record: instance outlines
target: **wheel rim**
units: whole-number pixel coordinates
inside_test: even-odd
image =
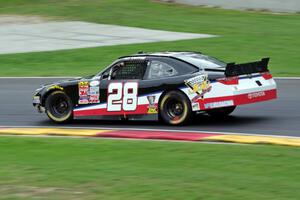
[[[69,105],[67,99],[62,97],[58,97],[52,101],[51,106],[52,114],[58,117],[62,117],[68,114],[69,112]]]
[[[184,110],[184,106],[182,102],[174,99],[170,99],[166,104],[167,113],[170,119],[174,120],[178,120],[183,116]]]

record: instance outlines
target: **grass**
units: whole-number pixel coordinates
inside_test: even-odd
[[[232,200],[239,199],[248,200],[252,199],[297,200],[300,196],[299,152],[299,148],[256,145],[235,145],[190,143],[112,140],[92,139],[8,137],[0,137],[0,199],[104,199],[108,200],[115,199],[179,199]]]
[[[179,50],[197,50],[222,59],[228,62],[234,61],[241,62],[256,60],[266,56],[271,57],[270,67],[273,73],[278,76],[296,76],[300,75],[299,59],[300,47],[300,14],[277,14],[241,11],[237,11],[159,3],[154,1],[138,0],[125,1],[121,0],[90,0],[86,1],[72,0],[11,0],[9,1],[0,1],[0,14],[37,15],[57,19],[90,21],[90,22],[122,25],[163,30],[213,34],[221,36],[216,38],[187,40],[172,42],[165,42],[127,45],[49,52],[6,55],[0,55],[0,76],[38,76],[85,75],[96,73],[119,56],[135,53],[141,50],[148,51]]]

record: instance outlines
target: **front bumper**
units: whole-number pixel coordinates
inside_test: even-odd
[[[37,96],[33,96],[33,105],[37,110],[40,114],[41,113],[45,112],[45,108],[43,107],[41,103],[41,99],[39,95],[35,95]]]

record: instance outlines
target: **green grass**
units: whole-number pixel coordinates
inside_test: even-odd
[[[298,200],[300,196],[299,148],[257,145],[234,145],[191,143],[113,140],[62,138],[44,138],[0,137],[0,199],[103,199],[107,200],[114,199],[179,199],[231,200],[240,199],[246,200],[255,199],[271,199],[275,200],[292,199]]]
[[[52,52],[0,55],[0,66],[1,76],[37,76],[86,75],[95,73],[119,56],[135,53],[141,50],[148,51],[179,50],[197,50],[222,59],[228,62],[234,61],[245,62],[259,59],[266,56],[271,57],[270,67],[273,73],[278,76],[300,76],[299,58],[300,50],[300,14],[278,14],[236,11],[158,3],[153,1],[137,0],[126,1],[122,0],[88,0],[84,1],[74,0],[12,0],[8,1],[0,0],[0,14],[39,15],[56,19],[79,20],[99,23],[114,24],[163,30],[215,34],[221,36],[217,38],[188,40],[183,41],[140,44],[92,48]]]

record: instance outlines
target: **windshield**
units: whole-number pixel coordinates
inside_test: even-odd
[[[103,75],[105,73],[107,73],[108,74],[110,70],[111,66],[112,66],[118,62],[120,61],[118,60],[117,60],[113,62],[109,65],[103,69],[93,77],[94,79],[102,77],[100,76]]]
[[[178,55],[178,58],[190,63],[198,67],[203,68],[215,68],[226,67],[226,63],[219,60],[215,58],[205,55],[194,53],[193,54],[189,53],[190,54],[186,54]]]

